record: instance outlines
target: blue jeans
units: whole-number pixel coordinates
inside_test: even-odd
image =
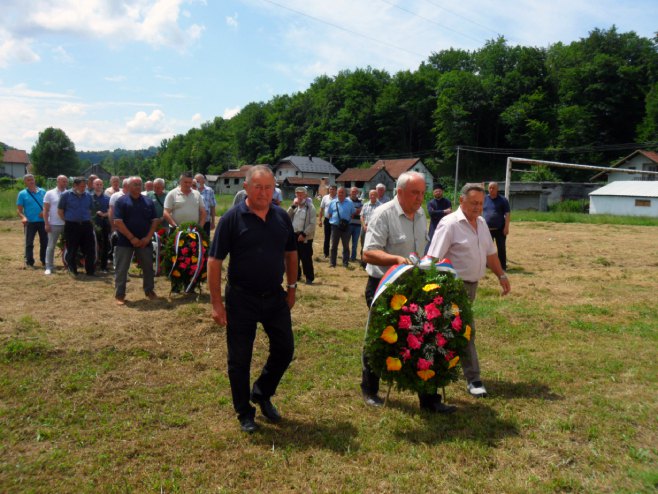
[[[351,238],[351,261],[355,261],[357,257],[357,250],[359,238],[360,238],[361,226],[360,224],[353,224],[351,223],[349,227],[350,234]]]

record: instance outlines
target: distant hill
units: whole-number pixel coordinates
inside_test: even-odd
[[[155,156],[159,149],[155,147],[149,147],[148,149],[134,150],[116,149],[112,151],[108,150],[98,151],[79,151],[77,152],[79,159],[83,162],[87,161],[93,164],[102,163],[108,157],[115,161],[125,156],[132,158],[139,156],[143,158],[150,158]]]

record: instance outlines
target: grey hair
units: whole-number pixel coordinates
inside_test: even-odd
[[[130,181],[132,177],[128,178],[124,178],[122,182],[122,187],[126,187],[125,186],[130,184]]]
[[[23,180],[25,180],[29,178],[34,178],[34,175],[32,174],[25,174],[23,178]]]
[[[124,180],[124,182],[127,180],[130,185],[131,185],[138,179],[141,184],[142,180],[141,177],[137,176],[133,176]]]
[[[424,175],[418,172],[414,171],[409,171],[401,174],[398,178],[396,185],[396,189],[404,189],[409,181],[414,178],[419,178],[425,181]]]
[[[274,175],[271,169],[264,165],[256,165],[248,169],[245,179],[245,183],[249,184],[253,176],[262,174],[269,175],[274,181]]]
[[[154,186],[157,183],[163,185],[164,188],[165,184],[165,180],[161,178],[156,178],[153,182]]]
[[[485,191],[483,185],[478,183],[466,183],[462,188],[460,192],[460,197],[466,198],[465,197],[472,191],[476,191],[484,193]]]
[[[377,184],[375,188],[377,189],[382,188],[386,189],[386,186],[382,183],[378,183],[380,184]]]

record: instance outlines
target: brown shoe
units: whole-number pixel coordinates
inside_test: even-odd
[[[145,295],[147,296],[149,300],[154,300],[158,299],[158,298],[157,294],[153,291]]]
[[[115,301],[118,306],[122,306],[125,305],[125,297],[116,297]]]

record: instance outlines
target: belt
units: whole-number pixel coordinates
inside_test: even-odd
[[[230,283],[226,285],[228,289],[235,291],[244,295],[248,295],[253,296],[259,298],[266,298],[280,295],[281,289],[270,290],[261,292],[258,292]]]
[[[92,222],[90,220],[84,221],[75,221],[67,220],[64,222],[69,223],[76,224],[80,225],[89,224]]]

